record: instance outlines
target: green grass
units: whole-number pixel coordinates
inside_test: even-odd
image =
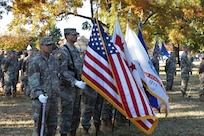
[[[164,113],[157,114],[159,121],[158,125],[155,130],[151,136],[203,136],[204,134],[203,125],[204,127],[204,103],[200,101],[198,96],[199,88],[199,79],[197,73],[197,71],[193,71],[193,75],[191,75],[189,83],[188,92],[191,97],[185,98],[181,97],[180,86],[180,74],[178,71],[174,81],[173,92],[167,92],[171,99],[170,104],[170,108],[171,110],[166,119]],[[1,91],[0,96],[1,101],[0,102],[0,136],[30,136],[32,133],[33,122],[32,118],[31,103],[30,99],[24,96],[22,92],[17,93],[16,97],[6,97]],[[114,131],[107,131],[102,134],[100,132],[97,136],[147,136],[136,127],[132,124],[125,124],[123,125],[114,127]],[[160,75],[164,85],[166,84],[164,71],[161,70]],[[82,129],[81,125],[77,131],[77,136],[81,136]],[[93,126],[90,131],[92,136],[95,136],[94,129]],[[59,132],[56,133],[59,136]]]

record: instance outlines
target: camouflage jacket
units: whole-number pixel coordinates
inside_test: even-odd
[[[59,90],[59,65],[57,60],[54,56],[50,55],[47,57],[42,54],[43,53],[38,53],[37,55],[33,57],[29,60],[28,71],[28,84],[31,90],[31,98],[36,99],[34,98],[38,98],[39,95],[45,93],[49,96],[47,97],[50,98],[58,96]]]
[[[60,66],[60,75],[61,83],[67,85],[72,85],[70,86],[74,87],[74,85],[77,80],[81,80],[82,68],[83,64],[83,60],[80,56],[80,52],[79,51],[76,47],[71,45],[68,43],[64,44],[59,50],[57,55]],[[68,47],[65,47],[66,46]]]
[[[17,72],[18,70],[18,58],[17,57],[13,57],[7,56],[9,57],[5,57],[3,61],[3,64],[1,65],[4,65],[2,69],[3,69],[4,72],[10,71],[13,72]]]
[[[159,72],[159,61],[157,57],[153,57],[151,60],[153,65],[154,66],[156,71],[157,71],[158,74]]]
[[[204,60],[202,60],[199,66],[199,73],[204,73]]]
[[[185,51],[181,56],[181,63],[180,61],[181,71],[183,73],[187,73],[191,71],[191,62],[188,57],[188,55]]]
[[[175,58],[171,58],[171,57],[167,59],[166,62],[165,71],[166,73],[170,73],[174,74],[174,73],[176,70],[176,59]]]

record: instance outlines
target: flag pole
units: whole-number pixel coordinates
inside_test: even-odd
[[[118,9],[117,16],[119,16],[118,12],[119,14],[121,10],[121,0],[118,6]]]
[[[129,18],[131,14],[131,7],[128,12],[127,24],[129,24]],[[131,123],[129,119],[128,122],[129,128]]]
[[[140,16],[139,29],[141,29],[141,27],[140,23],[142,23],[143,17],[143,10],[142,8]]]
[[[115,120],[116,116],[116,110],[118,109],[114,108],[115,109],[114,112],[113,117],[112,128],[112,132],[114,132],[115,122],[116,118]],[[118,6],[117,19],[121,10],[121,1]]]
[[[131,7],[128,12],[127,22],[129,23],[131,12],[132,14]]]
[[[101,0],[98,0],[96,12],[95,16],[97,19],[98,21],[98,13],[99,11],[98,10],[100,7]],[[96,126],[95,136],[98,136],[99,128],[100,128],[99,124],[97,125]],[[100,107],[100,115],[101,117],[101,113],[103,104],[103,99]],[[100,121],[100,116],[99,119]]]

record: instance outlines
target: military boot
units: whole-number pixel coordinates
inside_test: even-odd
[[[75,130],[71,130],[69,134],[69,136],[76,136],[76,131]]]

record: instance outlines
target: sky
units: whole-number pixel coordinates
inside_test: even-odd
[[[77,30],[77,32],[79,32],[81,36],[83,35],[87,38],[91,37],[90,36],[91,31],[86,30],[82,30],[82,23],[86,21],[88,19],[86,19],[72,15],[69,15],[69,18],[67,20],[63,20],[57,23],[56,26],[61,29],[62,36],[64,32],[64,28],[76,28]],[[5,14],[3,15],[3,19],[0,20],[0,34],[10,33],[8,32],[7,31],[7,27],[6,25],[10,23],[12,19],[13,18],[12,13],[7,14],[9,15]],[[82,8],[78,8],[78,14],[86,16],[91,17],[90,4],[89,0],[86,0],[84,3],[83,7]],[[89,22],[91,21],[89,20],[88,20]]]

